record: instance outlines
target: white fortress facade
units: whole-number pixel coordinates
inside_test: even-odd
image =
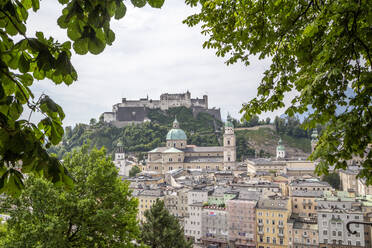
[[[191,94],[188,90],[186,93],[181,93],[173,94],[165,93],[160,95],[160,100],[153,100],[148,98],[148,97],[137,100],[128,100],[123,97],[121,103],[114,104],[111,112],[103,112],[103,118],[104,122],[111,123],[116,126],[120,127],[132,124],[139,124],[151,120],[147,117],[148,109],[154,109],[167,110],[171,108],[180,107],[184,107],[193,109],[193,114],[197,115],[198,113],[203,112],[209,113],[217,119],[221,121],[220,109],[213,108],[211,109],[208,108],[208,96],[204,94],[202,98],[191,98]]]

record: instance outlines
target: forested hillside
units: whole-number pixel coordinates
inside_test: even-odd
[[[223,123],[206,113],[200,113],[193,117],[192,110],[184,107],[174,108],[167,111],[155,110],[149,110],[149,117],[152,121],[141,125],[133,125],[121,128],[117,128],[102,121],[98,122],[93,118],[89,124],[78,124],[74,127],[66,127],[63,140],[60,144],[49,149],[49,151],[57,154],[60,159],[65,153],[80,146],[89,140],[91,145],[99,148],[103,146],[107,149],[108,153],[113,153],[116,145],[120,140],[123,144],[126,152],[134,152],[141,157],[148,151],[160,146],[164,146],[166,135],[170,128],[175,117],[177,117],[181,128],[186,132],[188,139],[188,144],[192,144],[200,146],[214,146],[221,145],[223,130]],[[307,156],[310,152],[310,132],[303,131],[300,127],[300,120],[293,118],[282,118],[276,117],[273,124],[270,124],[270,120],[260,120],[256,117],[250,121],[243,122],[233,119],[233,123],[237,127],[236,134],[237,153],[238,161],[250,157],[266,157],[275,156],[275,149],[280,136],[287,150],[288,156]]]
[[[188,143],[200,146],[214,146],[218,145],[221,138],[221,132],[223,123],[215,119],[210,115],[206,113],[200,113],[194,117],[191,109],[183,107],[173,108],[167,111],[155,110],[150,110],[149,115],[151,122],[140,125],[132,125],[121,128],[117,128],[109,124],[95,121],[95,119],[91,119],[90,124],[78,124],[74,127],[65,127],[65,134],[61,143],[57,146],[50,148],[49,151],[57,154],[60,159],[65,153],[75,148],[79,147],[86,142],[90,140],[92,146],[100,147],[104,146],[110,154],[113,152],[116,145],[120,140],[123,144],[126,152],[146,152],[159,146],[165,145],[165,138],[167,133],[171,127],[175,117],[177,117],[181,128],[186,132],[188,139]]]

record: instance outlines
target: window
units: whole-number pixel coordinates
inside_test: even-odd
[[[342,232],[340,231],[338,231],[338,236],[341,237],[342,236]]]
[[[267,243],[270,243],[270,237],[267,237]]]
[[[274,245],[275,243],[276,245],[276,238],[274,236],[272,241]]]

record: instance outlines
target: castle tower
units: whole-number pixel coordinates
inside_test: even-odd
[[[204,108],[207,109],[208,109],[208,96],[207,95],[203,95],[204,102],[205,104]]]
[[[229,115],[228,118],[225,124],[225,131],[223,137],[224,148],[223,146],[224,156],[223,160],[224,164],[224,170],[230,170],[234,168],[235,168],[236,160],[236,140],[234,132],[234,127],[231,121],[231,117]]]
[[[311,151],[314,152],[316,146],[318,141],[318,133],[316,128],[315,128],[312,133],[311,136]]]
[[[179,124],[176,118],[175,117],[172,128],[167,134],[166,139],[166,146],[169,147],[174,147],[179,149],[183,149],[186,148],[187,142],[187,137],[185,133],[181,128],[180,130]]]
[[[278,145],[276,149],[276,156],[277,160],[279,158],[285,158],[285,148],[282,144],[282,140],[281,137],[278,143]]]

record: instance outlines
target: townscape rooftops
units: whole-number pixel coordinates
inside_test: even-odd
[[[308,197],[319,198],[323,196],[323,191],[317,191],[311,190],[313,191],[297,190],[293,190],[292,192],[292,196],[295,197]]]
[[[209,157],[202,156],[198,157],[186,157],[184,160],[185,163],[216,163],[223,162],[223,157]]]
[[[282,165],[284,166],[286,161],[284,160],[274,160],[266,158],[258,158],[254,159],[246,160],[248,163],[255,165]]]
[[[185,152],[195,152],[193,153],[200,152],[212,152],[210,153],[217,152],[223,152],[223,146],[215,146],[203,147],[193,146],[189,146],[182,150]]]
[[[184,152],[176,148],[172,147],[164,151],[162,152],[164,153],[182,153]]]
[[[153,190],[147,189],[146,189],[139,191],[137,194],[137,196],[145,196],[160,197],[164,196],[164,194],[163,190],[159,189],[151,189]]]
[[[306,179],[304,180],[297,180],[290,183],[291,186],[295,186],[310,187],[331,187],[329,183],[328,182],[320,181],[317,179]]]
[[[293,229],[302,229],[315,231],[318,230],[318,224],[316,223],[303,223],[305,222],[298,221],[295,219],[293,223]]]
[[[169,148],[167,147],[158,147],[148,152],[149,153],[161,153]]]
[[[261,209],[278,210],[287,210],[288,208],[288,199],[270,199],[264,198],[266,199],[261,199],[259,200],[257,205],[257,209]]]

